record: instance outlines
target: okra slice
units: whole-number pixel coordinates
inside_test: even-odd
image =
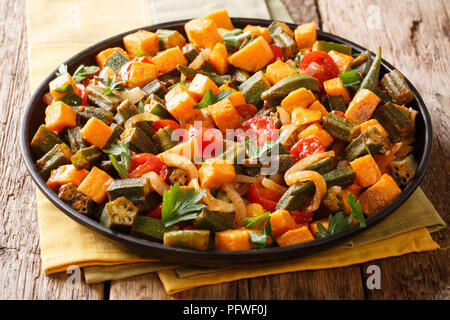
[[[267,79],[265,75],[262,71],[258,71],[245,81],[239,86],[239,90],[244,94],[245,99],[247,103],[252,104],[259,108],[262,106],[262,101],[261,94],[270,88],[270,84]]]
[[[335,169],[336,167],[336,159],[334,158],[325,158],[320,160],[305,169],[308,170],[315,171],[321,174],[324,174],[329,172]]]
[[[357,158],[368,154],[367,150],[368,148],[372,155],[379,153],[385,145],[385,139],[375,127],[370,127],[362,133],[353,141],[345,148],[345,160],[352,161]]]
[[[388,133],[390,138],[395,141],[410,134],[414,129],[414,127],[410,117],[406,115],[398,108],[391,102],[388,102],[383,105],[378,106],[374,113],[373,118],[377,119],[379,123],[383,126]]]
[[[315,191],[315,187],[314,183],[309,181],[305,183],[296,183],[290,186],[286,192],[282,196],[276,205],[276,209],[282,209],[290,211],[298,210],[306,200],[309,197],[313,195]]]
[[[152,138],[156,143],[161,151],[166,151],[172,148],[178,144],[178,142],[177,141],[173,141],[172,136],[173,130],[171,127],[167,126],[167,127],[159,129],[152,137]]]
[[[417,170],[417,166],[418,166],[417,162],[412,154],[403,159],[399,160],[395,160],[391,162],[390,167],[394,178],[401,186],[405,186],[411,181],[415,174]]]
[[[171,115],[167,109],[167,108],[163,99],[154,94],[151,94],[148,98],[145,103],[144,108],[146,112],[149,112],[158,116],[165,119],[170,119],[174,120],[173,116]]]
[[[413,101],[414,98],[410,89],[405,80],[403,75],[397,70],[391,72],[384,75],[381,81],[381,83],[387,91],[389,95],[395,103],[403,105]]]
[[[120,137],[121,134],[123,133],[124,129],[122,125],[115,123],[113,123],[109,126],[114,130],[111,136],[108,140],[105,146],[106,147],[110,146],[111,144],[116,142]]]
[[[129,232],[133,224],[138,213],[138,208],[134,205],[128,200],[124,197],[121,197],[107,203],[106,203],[105,207],[100,218],[100,223],[108,228],[119,231],[124,232]]]
[[[81,149],[90,146],[83,139],[80,130],[82,129],[78,126],[70,128],[67,128],[67,139],[70,147],[73,152],[76,152]]]
[[[69,203],[73,201],[78,193],[77,188],[73,183],[69,183],[62,185],[59,189],[58,193],[58,197],[62,200]]]
[[[250,74],[246,71],[241,69],[236,68],[231,74],[232,83],[236,83],[240,84],[244,82],[249,78],[250,78]]]
[[[366,51],[356,55],[350,67],[351,69],[355,69],[360,67],[362,65],[368,61],[371,56],[369,51],[366,50]]]
[[[221,215],[215,212],[208,210],[204,208],[202,211],[194,221],[193,224],[196,229],[208,230],[212,232],[216,232],[223,231],[228,229],[232,229],[232,225],[228,222],[223,219]]]
[[[37,156],[41,157],[48,152],[57,144],[63,143],[62,139],[58,135],[52,131],[48,130],[45,125],[41,125],[38,129],[33,138],[30,144],[33,151]]]
[[[268,29],[271,36],[276,45],[281,49],[285,58],[291,58],[295,57],[296,53],[298,52],[297,45],[293,37],[293,32],[284,22],[274,21],[269,25]]]
[[[72,154],[71,150],[67,144],[61,143],[62,144],[57,144],[41,158],[36,161],[36,166],[41,176],[46,180],[49,178],[51,171],[58,168],[59,166],[71,163],[71,158]]]
[[[328,188],[332,187],[333,186],[339,186],[343,188],[344,188],[353,184],[356,177],[356,172],[350,167],[342,167],[344,168],[337,169],[329,172],[323,175],[323,177],[326,183]]]
[[[113,122],[114,118],[114,114],[112,112],[105,109],[104,108],[88,106],[81,106],[77,108],[77,115],[84,121],[88,121],[89,119],[94,117],[109,125]]]
[[[191,80],[196,76],[194,75],[200,74],[204,75],[208,77],[218,86],[220,86],[226,83],[231,81],[231,76],[229,75],[222,75],[224,76],[217,75],[213,73],[202,70],[199,70],[193,69],[183,65],[178,65],[177,68],[182,74],[186,76],[187,80]]]
[[[109,111],[114,111],[121,101],[120,97],[119,97],[113,93],[107,95],[103,93],[104,88],[99,86],[86,86],[87,97],[88,101],[93,104],[97,106],[105,109]]]
[[[101,158],[102,154],[101,150],[95,146],[91,146],[86,148],[81,149],[74,154],[71,158],[71,161],[75,168],[79,170],[82,169],[87,169],[91,167]]]
[[[161,98],[164,98],[165,94],[168,92],[166,87],[162,82],[157,79],[155,79],[142,88],[144,95],[150,95],[154,94]]]
[[[74,209],[88,216],[92,216],[95,214],[95,210],[94,201],[80,192],[78,192],[72,202],[71,205]]]
[[[122,120],[125,122],[130,118],[135,115],[139,113],[139,111],[136,106],[132,104],[126,98],[117,108],[117,113],[120,114]]]
[[[313,50],[328,52],[332,50],[348,55],[351,55],[352,49],[351,47],[344,44],[320,40],[319,40],[315,42],[313,46]]]
[[[114,180],[108,188],[107,190],[108,198],[111,201],[121,197],[125,197],[135,205],[144,204],[146,196],[150,193],[151,187],[149,181],[145,178],[128,178],[126,179],[122,179]]]
[[[110,55],[105,64],[105,66],[107,66],[114,70],[115,73],[118,74],[123,65],[129,61],[129,59],[123,55],[123,54],[118,51],[115,51],[114,53]]]
[[[153,218],[142,215],[138,215],[135,220],[130,233],[133,236],[150,240],[157,240],[162,241],[164,236],[164,232],[174,231],[178,229],[176,226],[164,227],[163,223],[158,219]]]
[[[180,230],[178,231],[172,231],[164,233],[163,241],[164,245],[176,247],[187,248],[199,250],[208,250],[210,231],[204,230]]]
[[[377,54],[375,58],[367,72],[360,86],[361,89],[367,89],[372,91],[373,93],[378,88],[378,84],[381,65],[381,47],[379,47],[378,50]]]
[[[200,53],[200,52],[196,46],[190,43],[189,43],[182,47],[182,49],[183,53],[188,62],[188,64],[192,63],[197,57]]]
[[[129,142],[130,146],[135,152],[142,153],[147,153],[158,154],[159,152],[158,147],[148,135],[138,127],[130,127],[124,131],[121,135],[121,140],[125,142]]]
[[[341,96],[332,96],[326,95],[325,100],[325,106],[328,111],[334,111],[334,110],[338,111],[345,112],[347,108],[347,104],[345,102],[343,97]]]
[[[335,114],[330,112],[322,118],[323,124],[324,129],[334,137],[345,141],[350,142],[360,134],[360,126],[354,124],[346,119]]]

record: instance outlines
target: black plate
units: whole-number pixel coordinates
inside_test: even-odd
[[[87,217],[73,209],[57,197],[40,176],[34,164],[35,160],[30,149],[30,142],[38,128],[44,121],[44,115],[45,105],[42,100],[43,96],[48,90],[48,84],[55,76],[56,68],[40,85],[31,97],[22,119],[20,137],[23,158],[32,178],[39,188],[52,203],[68,216],[83,225],[105,236],[128,246],[147,256],[169,262],[206,266],[217,266],[233,264],[243,264],[278,261],[299,257],[308,253],[326,248],[348,237],[365,230],[354,226],[332,236],[293,246],[256,250],[231,252],[223,251],[199,251],[165,246],[159,243],[145,240],[109,230],[97,222]],[[416,121],[416,140],[414,144],[414,155],[418,161],[418,168],[415,176],[398,197],[381,211],[367,219],[367,227],[372,226],[385,218],[406,201],[419,184],[424,176],[430,160],[432,145],[432,128],[430,116],[422,99],[415,87],[407,80],[415,99],[409,106],[419,111]],[[100,42],[82,51],[65,62],[68,66],[69,72],[73,72],[80,63],[91,65],[95,63],[95,55],[106,48],[122,46],[122,39],[125,35],[139,30],[135,29],[115,36]],[[318,39],[342,43],[351,46],[355,52],[361,52],[366,49],[354,43],[336,36],[318,30]],[[248,24],[267,26],[272,22],[268,20],[242,18],[232,18],[233,23],[236,27],[243,28]],[[187,20],[159,24],[139,29],[146,29],[152,31],[161,28],[175,29],[184,34],[184,24]],[[394,69],[394,67],[383,59],[382,64],[381,75]],[[289,24],[291,28],[296,28],[294,24]]]

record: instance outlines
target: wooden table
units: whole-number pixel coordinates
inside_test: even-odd
[[[448,299],[450,295],[449,262],[448,251],[440,250],[432,252],[414,254],[336,269],[298,272],[237,281],[194,289],[172,296],[166,294],[156,274],[150,274],[119,281],[113,281],[102,284],[69,286],[66,282],[68,275],[63,273],[45,277],[41,269],[34,186],[21,159],[18,140],[19,122],[30,94],[27,61],[27,44],[24,1],[0,0],[0,151],[0,205],[0,299],[423,299]],[[446,221],[450,221],[448,206],[449,192],[450,143],[449,134],[449,96],[450,70],[449,13],[448,2],[444,0],[404,0],[400,1],[340,0],[283,0],[296,24],[315,20],[320,29],[344,37],[375,51],[378,45],[383,46],[383,57],[397,67],[410,79],[421,93],[431,113],[434,129],[433,152],[430,166],[421,186],[426,194]],[[381,267],[381,290],[368,290],[366,286],[366,269],[371,263]],[[432,238],[443,247],[448,247],[450,242],[447,229],[434,234]]]

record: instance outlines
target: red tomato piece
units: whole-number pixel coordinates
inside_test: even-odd
[[[302,71],[311,76],[319,80],[319,86],[322,91],[323,89],[323,82],[330,79],[336,78],[339,74],[339,70],[337,66],[331,57],[327,53],[319,51],[312,51],[304,56],[300,62],[299,67]]]
[[[82,98],[82,102],[81,105],[86,105],[87,99],[87,95],[85,86],[81,84],[76,84],[77,90],[77,95],[78,95]]]
[[[274,55],[273,59],[270,62],[270,64],[276,62],[278,60],[284,61],[284,56],[281,49],[276,45],[274,44],[269,44],[270,48],[271,48]]]
[[[160,204],[151,209],[148,210],[143,213],[143,215],[153,218],[161,220],[162,216],[162,203],[160,203]]]
[[[218,129],[212,128],[196,127],[188,123],[187,130],[187,137],[185,141],[195,138],[202,153],[202,157],[205,158],[214,157],[218,152],[222,151],[223,147],[223,135]]]
[[[161,119],[163,120],[158,120],[152,123],[151,126],[151,127],[155,132],[162,128],[169,126],[174,130],[180,129],[181,128],[179,124],[176,121],[168,119]]]
[[[341,111],[336,110],[332,110],[334,111],[331,111],[331,113],[335,114],[345,119],[345,113]]]
[[[129,178],[136,178],[140,177],[146,173],[151,171],[155,172],[165,181],[168,171],[167,166],[158,158],[154,155],[149,153],[142,153],[140,154],[136,154],[131,157],[131,163],[129,171]]]
[[[295,221],[298,225],[308,225],[312,220],[314,214],[313,212],[309,213],[307,213],[299,211],[292,211],[291,214]]]
[[[277,124],[275,119],[267,116],[256,116],[246,121],[241,125],[240,129],[237,133],[238,139],[241,141],[245,140],[246,137],[252,137],[256,139],[258,145],[261,146],[263,145],[269,140],[275,141],[278,137],[278,131]]]
[[[254,105],[250,104],[242,104],[244,105],[235,106],[235,108],[236,110],[243,119],[243,121],[246,121],[254,116],[258,111],[258,110]]]
[[[246,195],[249,202],[253,203],[257,203],[261,204],[264,208],[266,210],[273,212],[277,203],[282,195],[278,193],[272,191],[266,188],[260,183],[252,183],[249,188]]]
[[[136,61],[144,63],[154,63],[146,56],[142,56],[144,57],[137,57],[134,59],[124,64],[121,68],[118,74],[118,78],[122,80],[128,80],[130,75],[132,64]]]
[[[322,152],[326,151],[322,143],[315,137],[306,137],[308,138],[303,138],[301,139],[295,144],[294,145],[290,151],[290,153],[294,155],[295,161],[298,161],[306,157],[316,153],[318,152]]]

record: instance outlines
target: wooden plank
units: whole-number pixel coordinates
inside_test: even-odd
[[[25,165],[21,159],[19,142],[19,122],[30,94],[28,75],[25,12],[25,1],[16,1],[0,0],[0,54],[1,58],[0,63],[0,104],[2,108],[0,116],[0,170],[2,181],[0,185],[0,202],[1,206],[0,225],[0,282],[0,299],[103,299],[103,285],[88,286],[82,281],[77,285],[67,285],[68,274],[64,274],[48,277],[42,273],[39,252],[39,245],[38,226],[35,199],[35,189],[26,171]]]

